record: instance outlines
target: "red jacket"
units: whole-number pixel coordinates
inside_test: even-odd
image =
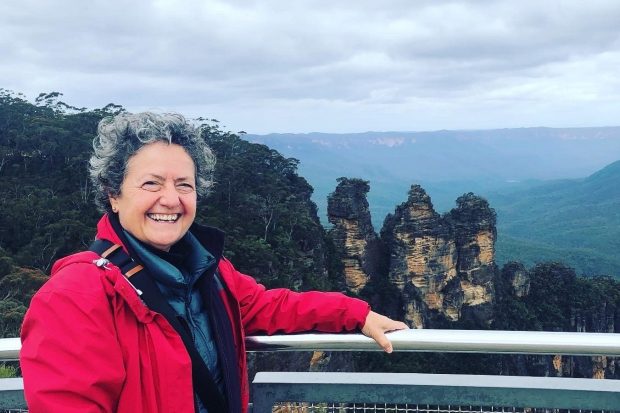
[[[35,295],[27,312],[22,329],[22,347],[20,358],[24,380],[25,396],[31,413],[72,412],[86,413],[93,412],[144,413],[165,412],[194,413],[194,393],[192,387],[191,362],[180,337],[163,316],[148,309],[142,302],[132,286],[115,266],[98,267],[93,263],[98,257],[95,253],[88,251],[75,254],[57,261],[52,270],[52,277]],[[309,292],[297,293],[284,289],[267,290],[251,277],[236,271],[229,261],[221,259],[218,268],[226,288],[222,293],[234,334],[242,394],[242,406],[247,409],[249,395],[244,340],[246,334],[317,330],[331,332],[361,328],[369,311],[367,303],[336,293]],[[99,223],[97,237],[121,244],[105,215]]]

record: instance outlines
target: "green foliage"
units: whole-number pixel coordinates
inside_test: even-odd
[[[0,337],[17,337],[23,317],[33,295],[37,291],[47,278],[40,270],[15,266],[12,259],[5,255],[1,255],[5,252],[0,249],[0,291],[2,291],[2,296],[0,296]]]
[[[505,298],[497,303],[495,307],[495,319],[493,324],[494,329],[501,330],[529,331],[533,330],[536,323],[535,317],[529,310],[527,306],[523,301],[514,299],[507,299]]]
[[[534,267],[530,272],[530,291],[523,301],[536,320],[535,329],[550,331],[571,331],[571,326],[570,320],[572,304],[575,296],[580,292],[575,290],[577,279],[574,270],[560,263],[542,263]]]
[[[381,371],[399,373],[424,373],[447,374],[497,374],[499,365],[505,356],[492,355],[422,352],[404,352],[400,353],[394,353],[388,356],[378,353],[355,353],[355,359],[356,371],[363,372],[374,372]]]
[[[7,378],[13,378],[18,377],[18,369],[14,366],[9,365],[5,364],[0,364],[0,379]]]
[[[610,277],[578,277],[573,269],[561,263],[551,262],[538,264],[528,271],[521,264],[509,263],[503,267],[500,278],[496,284],[496,304],[493,328],[507,330],[580,331],[601,332],[614,331],[613,320],[618,319],[620,304],[620,282]],[[507,284],[510,274],[517,270],[525,271],[529,282],[529,294],[518,298]]]
[[[4,293],[3,297],[13,299],[25,304],[28,305],[33,295],[47,279],[47,277],[43,272],[38,269],[19,267],[15,267],[12,272],[7,275],[0,280],[0,290]]]
[[[317,218],[316,206],[310,199],[313,190],[305,180],[297,175],[298,160],[284,157],[264,145],[252,144],[231,133],[221,131],[217,126],[206,124],[204,128],[204,137],[218,157],[215,175],[216,184],[212,195],[200,203],[198,220],[208,224],[220,227],[227,232],[227,255],[241,271],[251,274],[268,287],[287,287],[299,290],[312,289],[328,289],[332,285],[326,269],[325,256],[325,233]]]
[[[505,263],[509,261],[518,261],[529,266],[533,266],[540,262],[561,261],[573,266],[578,274],[592,276],[607,274],[619,278],[620,258],[618,254],[611,255],[600,251],[594,244],[589,247],[561,248],[560,244],[546,243],[524,239],[518,239],[502,234],[500,228],[496,245],[496,260],[500,263]],[[584,234],[582,239],[585,245],[588,235]]]
[[[20,326],[30,300],[34,294],[43,284],[47,278],[40,270],[28,268],[15,267],[13,259],[6,255],[6,251],[0,249],[0,290],[2,294],[0,297],[0,337],[18,337]]]
[[[23,303],[11,298],[0,300],[0,337],[18,337],[22,321],[26,311],[26,307]]]
[[[562,261],[574,268],[580,274],[592,276],[602,274],[620,277],[620,259],[617,253],[620,248],[620,186],[620,161],[616,161],[586,179],[576,180],[565,180],[527,186],[519,191],[495,193],[488,196],[498,213],[498,231],[497,256],[498,262],[517,260],[530,265],[543,261]]]
[[[94,235],[93,229],[98,215],[93,207],[90,184],[87,175],[86,166],[92,141],[98,121],[107,113],[100,111],[85,112],[59,101],[60,93],[41,94],[34,105],[17,95],[2,89],[0,95],[0,208],[4,212],[0,217],[0,245],[12,258],[18,266],[32,266],[48,272],[53,261],[62,256],[83,248]]]
[[[0,279],[1,279],[12,271],[14,267],[14,263],[12,259],[10,257],[6,256],[6,252],[5,252],[0,249]]]

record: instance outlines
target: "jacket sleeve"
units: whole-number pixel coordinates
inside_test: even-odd
[[[122,354],[116,336],[111,305],[103,289],[99,294],[92,291],[77,291],[70,288],[50,288],[46,285],[34,296],[22,327],[20,361],[24,382],[25,396],[30,413],[64,412],[68,413],[115,412],[125,376]]]
[[[225,261],[228,270],[233,272],[233,280],[235,284],[235,294],[240,306],[242,321],[246,334],[263,333],[261,334],[289,333],[305,331],[337,332],[354,330],[363,327],[366,317],[370,310],[369,305],[364,301],[346,296],[340,293],[315,291],[299,293],[283,288],[266,290],[263,285],[259,284],[251,277],[236,271],[229,262]]]

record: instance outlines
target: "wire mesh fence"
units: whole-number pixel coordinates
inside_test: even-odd
[[[417,404],[393,404],[383,403],[379,404],[371,403],[314,403],[292,402],[280,402],[273,406],[272,413],[620,413],[620,410],[578,410],[543,408],[507,407],[489,406],[457,406],[449,405],[445,406],[441,405]]]
[[[274,405],[272,409],[272,413],[620,413],[620,410],[594,410],[572,409],[535,408],[515,407],[481,406],[467,406],[416,404],[362,403],[316,403],[294,402],[281,402]],[[27,409],[0,409],[0,413],[28,413]]]

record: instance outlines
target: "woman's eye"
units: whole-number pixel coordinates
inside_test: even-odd
[[[177,185],[178,191],[182,193],[189,193],[194,191],[194,186],[188,183],[182,183]]]
[[[155,191],[159,190],[159,185],[157,182],[153,181],[148,181],[142,184],[142,189],[144,189],[150,191]]]

